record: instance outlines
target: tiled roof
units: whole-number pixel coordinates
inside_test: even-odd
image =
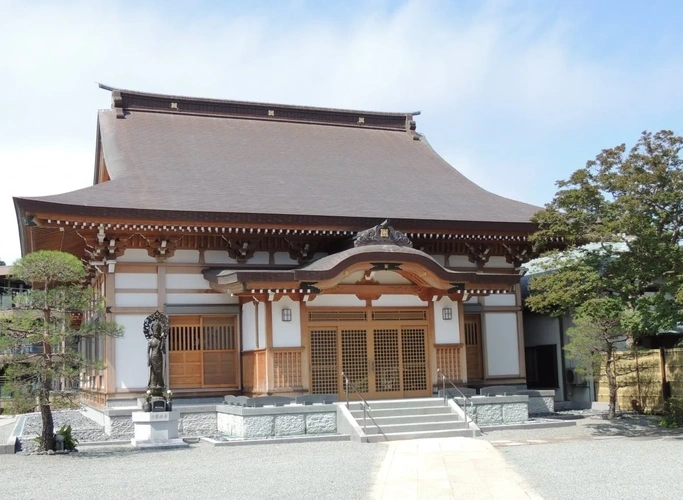
[[[98,118],[103,154],[110,180],[84,189],[52,196],[22,199],[81,208],[93,207],[155,211],[298,215],[329,217],[526,223],[539,208],[490,193],[470,181],[440,157],[421,135],[415,133],[411,114],[394,114],[279,106],[273,116],[268,116],[270,105],[235,103],[231,101],[185,100],[177,97],[152,95],[145,101],[145,94],[114,91],[114,109],[100,111]],[[368,115],[367,123],[343,122],[364,113]],[[205,109],[198,105],[207,102],[213,106]],[[241,117],[235,110],[248,109]]]

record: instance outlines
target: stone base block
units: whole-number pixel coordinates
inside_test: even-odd
[[[134,412],[131,414],[134,427],[134,437],[132,440],[133,446],[141,446],[142,443],[149,444],[158,444],[163,446],[169,443],[178,441],[183,442],[179,438],[178,425],[180,416],[178,411],[171,411],[169,412]]]

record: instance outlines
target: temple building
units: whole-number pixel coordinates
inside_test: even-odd
[[[342,371],[367,399],[430,396],[437,385],[437,368],[461,385],[526,384],[520,288],[521,266],[533,252],[527,238],[535,228],[529,219],[539,208],[486,192],[442,159],[416,129],[415,113],[384,113],[158,95],[101,86],[112,96],[112,107],[98,113],[93,186],[67,193],[35,198],[15,198],[23,254],[42,249],[67,251],[86,261],[94,287],[106,300],[108,317],[125,327],[124,336],[83,344],[85,354],[106,360],[106,370],[82,374],[83,395],[90,404],[100,406],[141,396],[149,382],[143,320],[157,309],[170,317],[166,379],[177,396],[343,393]]]

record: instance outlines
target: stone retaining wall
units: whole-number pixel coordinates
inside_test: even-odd
[[[540,415],[552,413],[554,412],[555,400],[554,402],[555,390],[524,390],[515,392],[518,395],[527,395],[529,398],[529,405],[528,410],[530,415]]]
[[[253,408],[230,406],[217,406],[217,420],[216,424],[218,432],[227,434],[234,437],[249,438],[302,435],[309,434],[333,434],[337,432],[337,426],[336,405],[321,405],[299,406],[292,405],[283,407],[273,407]]]
[[[333,404],[316,404],[314,405],[289,405],[281,407],[265,407],[257,408],[223,405],[173,406],[180,413],[179,430],[180,436],[213,436],[220,432],[234,437],[249,438],[256,437],[287,436],[311,434],[333,434],[337,432],[337,406]],[[101,411],[91,410],[84,413],[100,430],[105,439],[118,440],[132,439],[134,430],[131,414],[141,409],[130,407],[114,407]],[[83,441],[101,440],[87,438]]]
[[[529,399],[527,395],[516,395],[514,396],[474,396],[467,399],[467,414],[476,424],[481,426],[520,423],[527,421],[529,417],[529,413],[528,409]],[[464,404],[463,398],[455,398],[456,403],[462,407]]]

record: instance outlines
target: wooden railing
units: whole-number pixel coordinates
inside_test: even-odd
[[[273,349],[272,353],[273,359],[273,382],[272,387],[275,389],[282,389],[301,390],[303,386],[302,369],[302,358],[303,348],[293,348],[291,349]]]
[[[437,366],[441,369],[442,373],[452,380],[459,381],[463,381],[463,375],[461,369],[461,364],[460,360],[462,344],[444,344],[440,345],[436,345],[436,352]]]

